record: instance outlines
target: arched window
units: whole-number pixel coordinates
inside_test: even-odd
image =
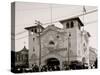
[[[52,41],[49,42],[50,45],[54,45],[55,43]]]
[[[37,29],[36,28],[34,29],[35,33],[37,33]]]
[[[71,33],[69,33],[69,37],[71,37]]]
[[[66,26],[66,28],[69,28],[69,23],[67,23]]]
[[[75,27],[74,26],[74,24],[72,20],[71,22],[71,28]]]

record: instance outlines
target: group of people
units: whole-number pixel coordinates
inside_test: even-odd
[[[44,65],[38,66],[37,64],[33,64],[32,67],[33,68],[21,68],[23,67],[14,69],[14,71],[18,73],[27,72],[41,72],[54,71],[66,70],[70,70],[83,69],[88,69],[89,67],[84,65],[76,64],[72,64],[68,65],[66,64],[61,67],[60,65]],[[95,65],[94,67],[96,68]]]
[[[35,65],[32,67],[32,71],[35,72],[39,72],[40,70],[40,72],[53,71],[59,71],[60,69],[59,65],[45,65],[38,67],[40,66]]]
[[[69,65],[63,65],[65,66],[61,67],[58,65],[44,65],[39,67],[38,65],[34,65],[32,68],[32,72],[41,72],[54,71],[66,70],[70,70],[73,69],[71,70],[80,69],[88,69],[88,67],[83,65],[71,65],[67,66]]]

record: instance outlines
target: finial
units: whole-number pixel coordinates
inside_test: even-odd
[[[26,43],[24,40],[24,48]]]

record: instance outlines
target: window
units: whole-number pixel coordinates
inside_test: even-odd
[[[66,28],[73,28],[74,26],[74,24],[72,20],[70,23],[66,23]]]
[[[84,52],[86,52],[87,48],[85,42],[83,45]]]
[[[67,23],[66,26],[66,28],[69,28],[69,23]]]
[[[30,34],[33,35],[33,30],[31,30]]]
[[[59,36],[57,34],[57,38],[59,38]]]
[[[35,50],[33,46],[33,48],[33,53]]]
[[[31,31],[33,32],[33,28]]]
[[[34,42],[35,38],[33,38],[33,40]]]
[[[52,41],[49,42],[50,45],[54,45],[55,43]]]
[[[69,37],[71,37],[71,33],[69,33]]]
[[[37,29],[35,28],[34,32],[35,30],[35,33],[37,33]]]
[[[75,27],[74,26],[74,24],[72,20],[71,22],[71,28]]]

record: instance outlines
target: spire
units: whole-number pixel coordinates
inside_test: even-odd
[[[25,45],[26,43],[24,40],[24,46],[23,50],[27,50]]]

